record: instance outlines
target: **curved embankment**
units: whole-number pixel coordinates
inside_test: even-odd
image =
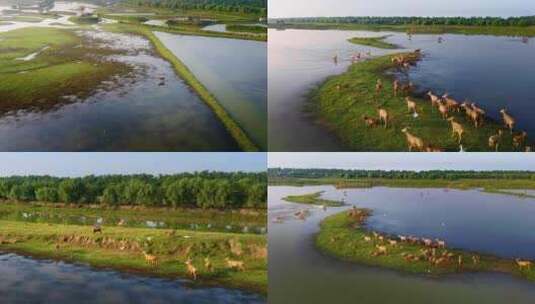
[[[0,249],[17,252],[34,256],[76,262],[82,262],[98,268],[110,268],[130,272],[173,278],[191,278],[184,261],[190,259],[197,270],[198,280],[192,280],[191,284],[216,285],[243,289],[264,294],[267,294],[267,242],[265,236],[243,234],[198,232],[182,230],[129,228],[104,226],[101,233],[94,233],[92,226],[67,225],[21,222],[0,220]],[[242,262],[244,269],[232,269],[227,266],[226,258]],[[151,264],[145,259],[143,251],[156,257],[157,262]],[[209,259],[212,267],[206,267],[205,258]]]
[[[438,241],[433,240],[431,245],[425,245],[424,239],[416,239],[409,237],[405,241],[399,236],[382,235],[366,229],[365,222],[371,214],[371,210],[354,208],[328,217],[320,223],[320,231],[316,237],[316,246],[323,252],[343,260],[367,265],[383,267],[406,272],[438,275],[443,274],[482,271],[493,271],[509,273],[535,282],[535,269],[525,267],[521,271],[515,261],[459,250],[447,248],[447,244],[443,247],[438,246]]]
[[[403,53],[383,56],[356,63],[350,66],[344,74],[328,78],[320,87],[311,92],[311,107],[317,114],[320,120],[328,126],[341,140],[346,146],[355,151],[408,151],[406,136],[401,130],[409,126],[409,132],[423,140],[425,144],[439,150],[450,151],[460,151],[460,145],[457,137],[453,137],[451,123],[442,117],[437,108],[433,107],[427,97],[417,96],[410,96],[416,103],[418,117],[414,117],[407,107],[406,95],[400,92],[395,96],[393,88],[394,77],[389,72],[400,68],[391,60],[396,56],[402,55],[409,59],[414,66],[421,57],[415,53]],[[461,143],[465,151],[495,151],[489,145],[489,137],[496,134],[503,126],[487,117],[481,127],[477,129],[462,110],[458,112],[450,112],[450,116],[460,123],[465,130]],[[364,120],[365,116],[378,119],[378,107],[382,107],[388,111],[389,116],[389,124],[386,129],[381,125],[368,128]],[[505,131],[499,142],[499,151],[512,151],[524,150],[522,145],[516,150],[512,143],[512,137],[509,131]],[[383,89],[376,95],[376,86],[378,78],[382,81]]]
[[[324,191],[314,193],[301,195],[288,196],[283,198],[285,201],[294,203],[314,205],[323,206],[336,207],[343,206],[345,202],[339,201],[329,200],[321,198],[321,196]]]
[[[370,46],[377,48],[386,49],[396,49],[400,48],[397,45],[383,41],[391,35],[384,35],[386,36],[372,37],[355,37],[348,39],[348,42],[355,44],[361,45]]]
[[[131,25],[119,24],[115,24],[107,27],[114,31],[128,32],[141,35],[147,38],[154,46],[157,52],[161,57],[170,62],[177,73],[201,98],[212,110],[238,144],[243,151],[251,152],[260,151],[259,147],[251,140],[247,134],[223,107],[216,98],[195,76],[182,61],[175,56],[170,50],[166,48],[160,40],[155,36],[153,32],[144,27]]]

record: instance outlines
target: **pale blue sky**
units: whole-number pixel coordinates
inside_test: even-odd
[[[96,175],[109,174],[128,174],[143,173],[156,175],[207,170],[214,171],[265,171],[267,163],[266,153],[0,153],[0,176],[21,175],[83,176],[92,174]]]
[[[268,162],[270,168],[282,167],[283,168],[329,168],[352,169],[385,170],[411,170],[415,171],[428,170],[522,170],[535,171],[535,153],[269,153]]]
[[[440,0],[269,0],[269,17],[273,18],[286,17],[327,16],[500,16],[504,17],[513,16],[518,16],[535,15],[535,0],[450,0],[446,1]]]

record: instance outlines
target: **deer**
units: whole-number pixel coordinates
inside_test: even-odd
[[[375,90],[376,95],[378,95],[381,91],[383,88],[383,84],[381,79],[377,79],[376,83]]]
[[[510,129],[511,134],[512,134],[514,126],[516,122],[514,118],[509,114],[507,113],[505,109],[501,109],[500,112],[502,115],[503,120],[506,127]]]
[[[441,114],[443,119],[448,119],[448,113],[449,109],[448,108],[443,101],[438,101],[438,109]]]
[[[486,115],[486,111],[481,108],[478,107],[475,103],[471,103],[471,106],[473,110],[477,112],[482,116]]]
[[[376,108],[378,109],[379,119],[381,123],[384,123],[384,127],[385,129],[388,127],[389,115],[386,109],[380,107]]]
[[[476,255],[473,255],[472,258],[473,264],[475,265],[479,264],[480,260],[480,257]]]
[[[519,134],[514,135],[512,139],[513,141],[513,146],[518,149],[521,145],[523,145],[527,137],[527,132],[523,131]]]
[[[98,233],[102,233],[102,228],[99,224],[95,224],[93,227],[93,232],[94,234]]]
[[[435,240],[436,242],[438,247],[441,248],[445,248],[446,246],[446,245],[445,241],[437,239]]]
[[[243,261],[231,260],[229,258],[225,258],[225,260],[227,264],[228,268],[235,269],[240,271],[244,271],[244,263]]]
[[[452,129],[452,136],[454,137],[457,135],[459,139],[459,144],[461,143],[462,139],[462,135],[463,135],[465,131],[462,125],[456,121],[454,117],[451,117],[447,120],[450,121]]]
[[[433,108],[437,106],[438,106],[438,102],[440,101],[440,97],[436,95],[435,95],[430,91],[426,93],[429,97],[431,102],[431,104]]]
[[[150,265],[157,265],[158,263],[158,258],[154,255],[149,254],[144,251],[142,252],[145,258],[146,262]]]
[[[364,236],[364,241],[368,242],[372,241],[372,238],[368,236]]]
[[[406,97],[405,99],[407,104],[408,112],[411,113],[415,113],[417,112],[416,107],[416,102],[409,97]]]
[[[379,119],[371,117],[365,116],[363,116],[363,121],[364,119],[365,125],[369,128],[371,128],[376,126],[380,123]]]
[[[532,262],[530,261],[525,260],[515,259],[515,261],[518,266],[520,271],[525,268],[529,270],[531,269]]]
[[[379,255],[385,255],[389,254],[387,252],[387,247],[385,246],[376,245],[376,249],[377,249],[375,253],[376,253],[377,257]]]
[[[464,108],[467,116],[474,122],[474,125],[477,129],[479,126],[480,118],[480,114],[476,111],[472,109],[472,107],[465,102],[460,106]]]
[[[445,93],[442,97],[445,103],[445,104],[448,108],[448,109],[457,111],[458,112],[460,111],[460,107],[459,102],[458,102],[454,99],[450,97],[448,93]]]
[[[395,97],[397,97],[398,93],[400,89],[400,84],[398,80],[394,80],[393,85],[393,92]]]
[[[187,259],[185,262],[185,266],[186,264],[188,274],[192,276],[193,280],[196,280],[197,278],[197,270],[195,266],[192,263],[191,259]]]
[[[213,266],[209,258],[207,257],[204,258],[204,262],[205,270],[206,268],[208,272],[213,272],[214,270]]]
[[[424,141],[420,138],[412,134],[408,131],[409,129],[410,128],[406,127],[400,131],[405,134],[409,150],[411,153],[413,148],[418,149],[416,150],[421,151],[425,148],[425,144]]]
[[[488,141],[489,147],[489,148],[494,149],[497,153],[499,148],[499,143],[501,138],[503,134],[503,130],[499,129],[497,134],[490,136]]]

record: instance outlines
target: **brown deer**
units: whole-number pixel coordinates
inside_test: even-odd
[[[149,254],[144,251],[142,252],[144,256],[146,261],[149,265],[153,265],[154,266],[158,264],[158,260],[157,256]]]
[[[478,128],[480,125],[480,114],[476,111],[472,109],[472,107],[465,102],[460,106],[463,107],[469,119],[473,122],[475,127]]]
[[[389,115],[386,109],[380,107],[376,108],[378,109],[379,119],[381,123],[384,123],[384,127],[385,129],[388,127]]]
[[[395,97],[397,97],[398,93],[400,89],[400,84],[398,80],[394,80],[393,85],[393,92]]]
[[[525,260],[515,259],[515,261],[519,268],[521,270],[525,268],[529,270],[531,269],[532,262],[530,261]]]
[[[197,278],[197,270],[195,266],[192,263],[191,259],[189,259],[185,261],[185,266],[186,264],[188,274],[192,276],[193,280],[196,280]]]
[[[505,109],[501,109],[500,112],[502,115],[503,120],[506,127],[510,129],[511,134],[512,134],[514,126],[516,122],[514,118],[509,114],[507,113]]]
[[[438,101],[438,109],[441,114],[443,119],[448,119],[448,113],[449,109],[445,104],[444,102],[440,101]]]
[[[243,261],[231,260],[229,258],[225,258],[226,263],[228,268],[235,269],[240,271],[244,271],[244,263]]]
[[[461,143],[462,139],[462,135],[463,135],[465,131],[462,125],[456,121],[454,117],[452,117],[447,120],[450,121],[452,129],[452,136],[454,137],[457,135],[459,139],[459,144]]]
[[[431,101],[431,104],[433,108],[438,106],[438,101],[439,103],[440,97],[436,95],[435,95],[430,91],[428,92],[427,93],[427,94],[429,97]]]
[[[448,108],[450,110],[459,112],[460,111],[460,107],[459,102],[458,102],[454,99],[450,97],[448,93],[447,93],[442,96],[442,97],[445,103],[445,104]]]
[[[425,147],[425,145],[424,141],[420,138],[412,134],[408,131],[410,129],[407,127],[401,130],[406,136],[407,144],[408,144],[409,152],[412,152],[413,148],[417,150],[418,151],[423,151]]]
[[[517,149],[522,145],[523,145],[527,137],[527,132],[523,131],[519,134],[517,134],[513,136],[513,146]]]
[[[489,143],[489,148],[493,149],[497,152],[498,152],[500,140],[503,134],[503,130],[499,129],[497,134],[490,136],[489,138],[488,145]]]
[[[374,127],[378,125],[379,125],[380,122],[379,119],[374,118],[366,116],[363,116],[363,119],[365,123],[368,128]]]
[[[411,113],[415,113],[417,112],[416,107],[416,102],[409,97],[406,97],[405,99],[407,104],[408,112]]]

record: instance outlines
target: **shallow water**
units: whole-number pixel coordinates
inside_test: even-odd
[[[214,94],[223,106],[258,145],[265,149],[267,145],[266,139],[267,103],[267,44],[262,42],[232,39],[177,35],[160,32],[154,33],[193,73],[206,87],[210,92]]]
[[[438,35],[413,35],[411,40],[403,33],[358,31],[318,30],[292,30],[278,31],[270,28],[269,75],[270,151],[324,151],[345,149],[336,142],[335,136],[313,122],[314,121],[302,112],[307,100],[305,95],[327,77],[344,72],[349,64],[350,53],[354,51],[363,52],[371,51],[373,56],[404,50],[384,50],[351,44],[345,40],[357,36],[374,36],[391,35],[386,41],[399,45],[407,49],[421,48],[425,55],[417,67],[410,70],[408,77],[412,80],[421,92],[430,89],[441,94],[449,92],[452,97],[462,101],[467,98],[486,109],[490,117],[501,121],[498,111],[505,106],[516,119],[518,127],[531,133],[535,132],[535,123],[531,118],[535,113],[535,96],[530,92],[533,84],[531,75],[535,65],[535,44],[532,39],[525,45],[520,38],[487,36],[443,35],[444,43],[438,43]],[[332,59],[336,53],[341,59],[336,65]]]
[[[127,54],[110,56],[106,59],[121,62],[133,67],[134,72],[126,77],[102,84],[93,94],[86,98],[71,96],[63,97],[69,102],[47,111],[21,111],[0,116],[0,148],[4,151],[144,151],[235,151],[240,149],[218,119],[206,105],[176,74],[168,62],[152,54],[149,42],[143,38],[121,34],[115,34],[99,31],[97,26],[95,31],[80,31],[81,35],[101,40],[102,47],[125,52]]]
[[[181,303],[262,303],[266,302],[261,296],[237,290],[222,288],[194,288],[186,286],[187,280],[172,280],[138,276],[111,271],[98,271],[86,266],[69,264],[47,260],[37,260],[17,255],[0,252],[0,272],[2,276],[0,283],[1,302],[33,304],[42,303]]]
[[[351,303],[356,301],[364,303],[532,303],[535,299],[533,283],[518,279],[506,274],[488,273],[462,274],[433,278],[422,275],[411,275],[393,271],[343,262],[320,253],[315,247],[313,237],[318,230],[320,221],[327,216],[340,212],[350,207],[329,208],[325,211],[309,206],[283,202],[282,198],[288,195],[304,194],[323,190],[326,198],[345,198],[346,202],[374,209],[374,214],[369,219],[369,227],[375,230],[394,233],[404,233],[445,239],[449,246],[484,251],[503,256],[514,255],[535,256],[532,237],[533,224],[529,216],[535,208],[535,201],[528,201],[509,196],[480,193],[476,190],[464,191],[436,189],[404,189],[382,188],[337,190],[330,186],[311,187],[269,187],[269,295],[270,303],[323,303],[330,302]],[[311,209],[311,216],[304,221],[296,220],[292,214],[301,209]],[[277,216],[283,218],[283,224],[272,222]]]

